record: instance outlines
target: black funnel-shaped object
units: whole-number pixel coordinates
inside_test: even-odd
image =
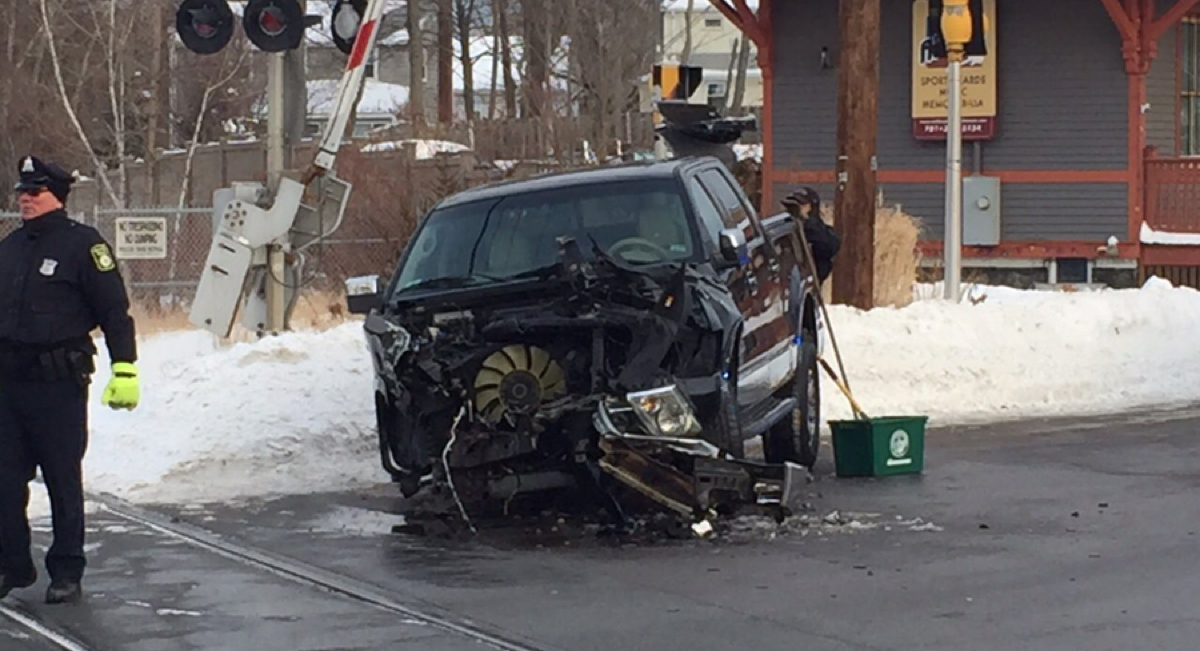
[[[757,131],[757,119],[752,116],[741,118],[724,118],[712,107],[706,104],[690,104],[683,101],[658,101],[656,105],[663,118],[663,122],[656,130],[678,158],[693,156],[714,156],[732,170],[737,160],[736,154],[731,145],[739,140],[746,131]]]

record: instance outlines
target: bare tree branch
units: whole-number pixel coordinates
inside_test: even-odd
[[[87,149],[98,176],[115,207],[124,209],[124,204],[120,196],[115,192],[107,173],[105,167],[98,157],[67,95],[53,30],[51,26],[47,5],[47,0],[40,0],[40,8],[53,68],[59,91],[64,107],[77,132],[80,139]]]

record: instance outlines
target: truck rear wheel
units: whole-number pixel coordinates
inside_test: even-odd
[[[811,469],[818,459],[820,444],[820,386],[815,335],[806,330],[799,348],[798,368],[789,386],[790,397],[794,397],[798,404],[790,415],[774,425],[764,435],[764,455],[767,463],[781,463],[789,461]]]

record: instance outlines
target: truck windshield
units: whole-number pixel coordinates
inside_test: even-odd
[[[595,245],[608,254],[636,266],[692,259],[698,251],[679,186],[673,180],[663,179],[580,185],[478,201],[441,208],[432,213],[415,237],[395,286],[397,294],[477,285],[536,275],[558,263],[558,237],[574,237],[585,257],[592,258]]]

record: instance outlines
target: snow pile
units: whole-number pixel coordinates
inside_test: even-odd
[[[1053,414],[1082,414],[1191,402],[1200,395],[1200,294],[1153,278],[1144,288],[1124,291],[1036,292],[994,287],[976,288],[959,305],[928,297],[902,309],[883,308],[865,312],[834,305],[830,313],[854,394],[870,415],[928,414],[939,425]],[[196,502],[342,489],[388,481],[379,463],[374,427],[372,369],[360,323],[351,322],[323,333],[301,332],[222,348],[207,333],[185,332],[150,337],[141,345],[142,405],[134,412],[113,412],[98,403],[108,372],[98,373],[92,395],[92,436],[85,468],[88,488],[141,501]],[[832,382],[822,383],[825,418],[849,418],[848,404]],[[35,490],[33,513],[44,513],[44,493]],[[98,366],[108,369],[103,352]]]
[[[112,411],[98,403],[108,373],[98,373],[92,395],[92,432],[90,449],[84,465],[90,491],[109,492],[133,499],[171,501],[232,499],[239,496],[322,491],[387,480],[379,466],[374,437],[373,382],[369,357],[360,323],[349,323],[324,333],[303,332],[220,349],[206,332],[184,332],[150,338],[141,347],[142,404],[134,412]]]
[[[977,288],[957,304],[936,299],[920,300],[903,309],[878,309],[864,312],[841,306],[831,306],[830,314],[854,395],[869,415],[928,414],[937,425],[991,421],[1015,417],[1114,412],[1129,408],[1179,404],[1200,399],[1200,340],[1193,335],[1200,327],[1200,293],[1154,278],[1138,291],[1039,292],[997,287]],[[851,417],[848,403],[832,382],[823,384],[824,417],[835,419]],[[825,355],[833,363],[832,346],[826,345]]]
[[[416,160],[425,160],[434,158],[440,154],[450,154],[461,153],[470,151],[470,147],[453,141],[422,139],[408,139],[404,140],[381,142],[364,145],[360,150],[365,153],[384,152],[390,152],[402,150],[406,144],[414,145]]]

